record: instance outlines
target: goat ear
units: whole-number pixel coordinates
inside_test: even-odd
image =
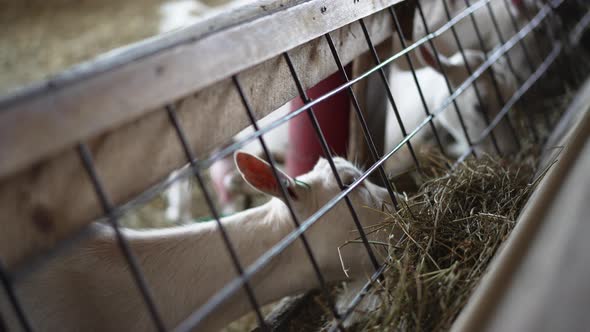
[[[438,72],[442,74],[442,71],[436,58],[434,54],[430,48],[426,46],[420,46],[418,49],[418,57],[422,63],[426,66],[430,67]],[[438,53],[438,59],[440,60],[440,64],[443,68],[446,73],[453,66],[450,60],[442,54]]]
[[[234,158],[236,166],[243,178],[250,186],[262,192],[282,199],[283,197],[279,182],[278,183],[270,164],[256,156],[242,151],[238,151],[234,153]],[[292,199],[296,200],[298,198],[295,192],[295,181],[289,176],[278,169],[276,169],[280,180],[287,190]]]
[[[423,63],[441,74],[446,76],[455,89],[464,82],[469,76],[465,63],[462,59],[462,55],[458,53],[453,56],[454,60],[457,57],[461,56],[461,61],[453,61],[438,52],[438,58],[440,61],[440,67],[435,57],[430,49],[424,46],[421,46],[418,53],[420,58]],[[478,52],[470,50],[465,52],[469,63],[472,69],[475,70],[483,61],[484,57],[483,52]]]

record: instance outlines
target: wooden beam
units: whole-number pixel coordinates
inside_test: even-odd
[[[272,48],[271,54],[286,51],[271,44],[273,40],[285,47],[292,46],[281,42],[282,38],[294,38],[297,43],[304,42],[298,35],[320,35],[334,27],[314,22],[325,20],[312,4],[325,4],[328,12],[340,7],[321,1],[311,1],[303,4],[309,11],[293,8],[275,13],[274,20],[259,19],[274,26],[263,27],[257,20],[231,30],[223,40],[209,39],[178,47],[92,77],[12,103],[0,112],[0,145],[2,169],[0,180],[0,209],[3,213],[0,228],[0,255],[5,263],[12,266],[49,247],[102,214],[88,178],[79,161],[75,148],[77,142],[86,141],[93,154],[98,172],[112,201],[116,204],[123,204],[155,184],[186,162],[174,131],[160,105],[173,101],[178,96],[188,96],[175,102],[179,118],[196,155],[203,158],[248,125],[245,111],[228,75],[237,73],[250,63],[250,56],[263,60],[258,49]],[[239,73],[239,79],[259,119],[297,95],[284,58],[276,56]],[[289,51],[304,86],[310,87],[337,70],[325,38],[319,38]],[[359,24],[351,24],[331,33],[343,62],[348,63],[367,49]],[[379,43],[392,34],[390,16],[381,12],[365,19],[374,42]],[[347,19],[328,19],[335,25],[350,21],[395,1],[371,1],[362,6],[346,9],[339,15]],[[229,56],[238,38],[245,38],[249,46]],[[189,87],[203,87],[203,80],[211,84],[195,93]],[[234,65],[222,64],[212,59],[218,56]],[[295,23],[299,20],[307,21],[306,26]],[[289,37],[283,30],[293,35]],[[207,51],[201,54],[197,50]]]
[[[288,6],[288,2],[271,14],[261,16],[263,5],[253,20],[241,18],[243,23],[228,26],[210,34],[204,33],[202,24],[198,26],[198,34],[191,37],[190,33],[181,31],[182,39],[174,34],[163,37],[122,52],[116,52],[97,63],[84,64],[80,69],[62,75],[31,89],[0,100],[0,178],[4,178],[27,166],[74,144],[136,119],[166,104],[182,98],[244,70],[268,60],[284,52],[396,3],[402,0],[343,1],[311,0]]]

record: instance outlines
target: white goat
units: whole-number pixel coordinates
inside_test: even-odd
[[[538,0],[491,0],[489,4],[477,9],[473,14],[475,22],[482,38],[483,50],[471,19],[467,17],[458,22],[455,26],[462,48],[480,50],[487,53],[492,51],[502,43],[494,24],[490,10],[493,14],[504,43],[515,34],[513,18],[520,29],[528,22],[528,18],[534,16],[538,6]],[[446,1],[451,18],[455,16],[467,8],[465,0],[428,0],[430,1],[421,1],[424,14],[430,32],[434,31],[448,22],[448,18],[442,1]],[[524,80],[530,72],[525,53],[520,45],[511,48],[508,54],[517,75]],[[442,55],[450,56],[458,51],[457,44],[451,30],[449,30],[433,40],[437,49]],[[531,34],[522,40],[534,66],[537,65],[540,58],[535,56],[539,51]],[[414,40],[423,37],[426,33],[421,17],[417,11],[414,18]],[[470,5],[476,4],[479,0],[469,0]]]
[[[228,214],[243,210],[246,206],[245,205],[246,196],[255,194],[247,184],[243,180],[235,166],[233,158],[229,157],[213,164],[209,170],[210,176],[224,213]],[[275,161],[281,166],[284,162],[286,153],[289,146],[288,141],[288,124],[285,123],[263,135],[263,138],[267,148]],[[291,103],[289,102],[261,119],[257,123],[260,129],[269,125],[273,122],[287,115],[290,111],[291,107]],[[262,146],[257,139],[242,147],[242,150],[261,158],[266,159]],[[254,126],[249,126],[234,136],[232,141],[236,142],[246,138],[254,132]]]
[[[17,283],[17,293],[34,328],[51,331],[154,331],[151,319],[131,277],[127,263],[123,258],[112,229],[98,225],[100,233],[69,253],[54,259],[48,266]],[[155,302],[168,328],[173,327],[202,305],[236,275],[215,221],[172,228],[142,231],[122,230],[139,263],[154,296]],[[265,205],[222,219],[223,224],[243,266],[249,265],[292,231],[294,227],[286,205],[279,198],[274,198]],[[251,282],[258,301],[261,305],[317,287],[318,283],[308,258],[300,241],[295,241],[256,275]],[[347,280],[339,258],[338,247],[357,236],[356,229],[345,204],[340,202],[305,233],[326,281]],[[281,180],[287,187],[296,213],[302,221],[340,192],[327,161],[321,158],[312,171],[295,180],[280,172]],[[269,165],[259,158],[239,151],[235,158],[237,166],[246,181],[259,190],[275,197],[283,197]],[[364,227],[374,226],[382,219],[379,209],[388,198],[386,190],[365,180],[350,196]],[[244,292],[240,290],[199,325],[198,331],[215,331],[248,312],[251,308]],[[363,245],[350,245],[343,247],[340,254],[352,280],[365,277],[373,272]],[[361,175],[360,171],[345,159],[335,158],[334,162],[343,181],[348,185]],[[9,306],[0,296],[0,312],[14,332],[17,325]],[[382,235],[372,234],[370,238],[386,240],[384,231]]]
[[[231,214],[242,210],[246,207],[245,201],[248,195],[254,194],[253,190],[243,180],[235,166],[233,158],[231,155],[214,163],[209,170],[212,184],[222,209],[222,214]],[[164,194],[168,203],[165,213],[168,220],[180,223],[188,222],[194,217],[191,212],[192,198],[193,190],[190,181],[185,179],[174,182]],[[288,130],[286,123],[266,133],[263,137],[269,151],[277,162],[283,162],[288,146]],[[264,127],[288,114],[292,103],[288,103],[258,121],[259,127]],[[242,147],[241,150],[265,159],[263,150],[258,138]],[[243,139],[255,132],[253,126],[249,126],[234,136],[233,142]],[[169,178],[175,178],[179,172],[173,172]]]
[[[473,87],[469,87],[456,100],[471,139],[475,141],[487,126],[482,115],[482,111],[486,111],[490,119],[497,115],[503,105],[499,104],[491,79],[487,73],[483,73],[476,81],[484,105],[480,105]],[[416,128],[426,117],[414,80],[410,72],[400,70],[394,67],[391,72],[392,93],[404,125],[409,133]],[[420,47],[420,52],[422,60],[428,67],[417,70],[416,74],[421,85],[429,111],[435,112],[449,95],[448,89],[434,57],[426,47]],[[447,148],[449,154],[455,156],[466,150],[468,143],[452,104],[434,119],[437,128],[446,130],[457,143]],[[454,90],[464,82],[469,76],[461,54],[456,54],[450,58],[440,55],[441,64]],[[389,152],[404,138],[395,117],[392,106],[388,103],[386,126],[386,148]],[[488,69],[494,71],[501,93],[505,96],[511,96],[516,88],[512,76],[506,74],[506,69],[503,62],[499,61]],[[501,121],[494,131],[500,151],[504,153],[513,153],[516,147],[506,121]],[[386,164],[387,170],[395,174],[405,170],[411,166],[411,159],[407,148],[402,148],[389,159]],[[483,51],[465,50],[468,63],[473,70],[477,68],[485,61]],[[424,142],[430,130],[428,126],[420,131],[410,142],[417,148]],[[475,150],[479,152],[493,153],[493,147],[490,139],[486,139]]]

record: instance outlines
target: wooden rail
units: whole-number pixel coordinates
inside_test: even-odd
[[[498,331],[531,330],[549,326],[551,330],[565,329],[574,331],[587,328],[587,318],[588,290],[582,286],[590,275],[590,266],[586,257],[589,248],[587,236],[590,229],[587,222],[590,210],[587,203],[590,196],[587,185],[589,177],[587,172],[590,162],[590,78],[581,89],[547,142],[541,161],[541,172],[551,166],[535,190],[521,214],[514,230],[490,265],[466,306],[453,325],[451,331]]]

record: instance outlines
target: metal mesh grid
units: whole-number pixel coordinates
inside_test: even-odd
[[[384,59],[380,58],[362,18],[356,24],[360,25],[374,64],[372,69],[354,78],[347,74],[329,32],[324,37],[330,48],[331,54],[345,83],[314,100],[308,97],[287,51],[283,55],[304,105],[286,116],[263,128],[259,127],[247,95],[243,90],[238,75],[232,77],[233,83],[242,101],[246,114],[255,130],[251,135],[220,150],[203,159],[199,159],[194,154],[177,117],[174,105],[166,105],[165,110],[176,133],[190,167],[163,185],[165,187],[175,181],[194,175],[220,232],[237,276],[205,304],[198,308],[173,331],[189,331],[195,329],[202,320],[219,307],[233,294],[243,289],[263,331],[268,329],[250,281],[254,275],[295,241],[301,241],[320,287],[329,300],[328,305],[333,316],[332,330],[344,330],[343,321],[348,318],[387,267],[378,263],[355,209],[348,195],[375,171],[385,185],[395,208],[398,203],[392,186],[383,167],[384,162],[402,148],[407,148],[417,169],[421,167],[410,140],[427,126],[433,131],[439,151],[446,156],[446,152],[433,121],[435,117],[454,107],[469,147],[458,159],[457,164],[476,152],[475,147],[489,137],[497,153],[502,154],[492,130],[504,119],[508,121],[513,138],[518,146],[519,138],[509,117],[509,111],[518,103],[527,104],[525,93],[550,70],[553,63],[560,60],[558,56],[568,57],[569,49],[579,42],[580,36],[590,22],[588,12],[579,22],[570,36],[562,28],[554,11],[565,1],[548,1],[520,28],[514,16],[510,18],[515,33],[511,36],[503,36],[490,3],[492,1],[503,1],[508,9],[508,0],[483,0],[472,2],[464,0],[467,8],[453,18],[447,5],[443,0],[448,22],[432,32],[428,26],[422,8],[422,1],[416,1],[417,14],[424,25],[426,36],[408,45],[402,36],[400,21],[393,6],[387,9],[393,21],[397,40],[401,43],[403,50]],[[213,164],[254,140],[258,140],[271,166],[295,229],[249,266],[242,265],[221,221],[221,217],[205,184],[201,174]],[[278,173],[275,161],[262,135],[305,112],[312,124],[341,192],[305,220],[299,220],[293,208],[290,196]],[[340,201],[345,202],[375,271],[362,289],[342,313],[337,310],[328,289],[326,281],[308,242],[305,232]],[[440,67],[442,68],[438,50],[432,40],[451,30],[464,61],[466,56],[455,26],[463,20],[470,20],[482,48],[483,41],[474,12],[488,10],[497,35],[502,45],[486,56],[485,62],[478,68],[465,67],[470,77],[454,90],[445,74],[446,87],[450,95],[436,110],[429,109],[425,100],[428,92],[421,89],[410,53],[425,44],[429,44]],[[351,185],[345,185],[337,171],[330,148],[312,108],[340,93],[346,93],[350,98],[356,119],[360,124],[372,163]],[[114,230],[118,244],[157,331],[168,330],[158,312],[158,299],[153,296],[136,259],[118,224],[119,217],[137,205],[157,195],[162,187],[147,192],[132,204],[114,207],[95,169],[91,153],[85,143],[79,143],[78,153],[101,203],[106,219]],[[352,86],[378,72],[404,138],[395,148],[381,155],[376,146]],[[406,128],[391,91],[385,68],[402,57],[407,61],[420,96],[425,115],[424,120],[415,128]],[[467,89],[474,87],[478,101],[483,103],[476,81],[483,74],[489,75],[494,84],[494,91],[497,99],[503,107],[495,117],[490,118],[486,112],[481,112],[487,127],[478,137],[470,137],[459,106],[456,100]],[[79,240],[94,235],[91,225],[47,254],[9,271],[0,263],[0,278],[7,297],[24,331],[34,331],[14,291],[14,286],[25,276],[33,273],[52,257],[72,248]],[[518,82],[519,87],[513,96],[503,96],[490,67],[503,56],[506,60],[511,73]],[[523,51],[530,74],[525,79],[517,73],[508,52],[517,46]],[[528,128],[535,140],[542,140],[530,113]],[[522,39],[531,34],[535,41],[535,50],[529,50]],[[552,39],[551,49],[543,49],[540,38]],[[547,54],[536,67],[531,54]],[[564,70],[572,70],[567,61],[559,63]],[[0,330],[6,330],[4,319],[0,316]],[[549,128],[553,126],[549,118],[545,118],[545,126]],[[558,29],[540,30],[550,25]]]

